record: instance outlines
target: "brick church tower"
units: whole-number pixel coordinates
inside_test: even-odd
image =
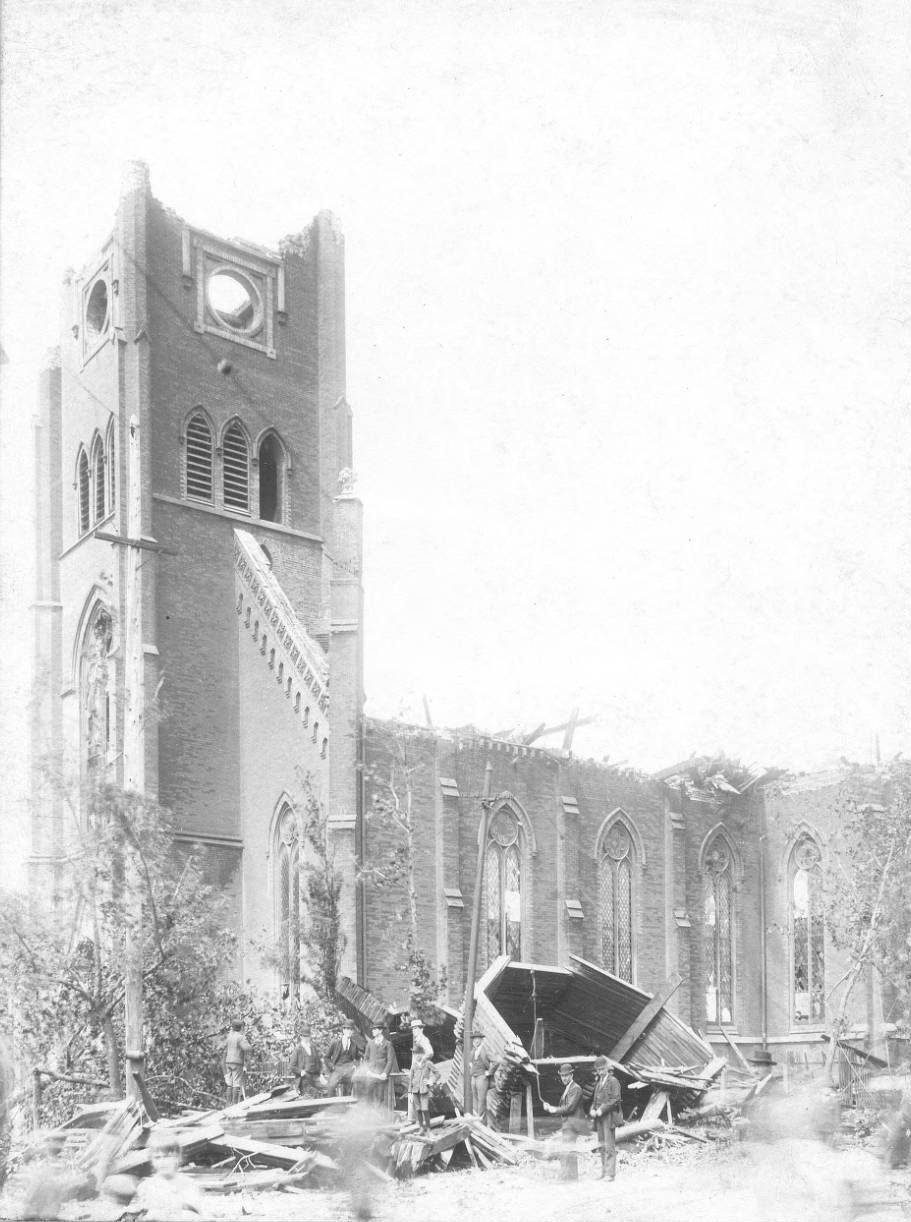
[[[214,236],[182,221],[152,196],[145,165],[129,165],[112,233],[83,270],[65,280],[59,357],[43,377],[37,448],[36,696],[32,725],[34,793],[31,867],[33,884],[59,891],[72,838],[65,791],[46,783],[48,761],[67,776],[73,795],[93,776],[148,793],[176,813],[183,838],[208,844],[247,940],[278,941],[283,947],[282,985],[294,990],[300,941],[300,812],[308,792],[318,795],[329,818],[345,889],[345,970],[353,972],[356,941],[354,866],[358,819],[358,749],[362,714],[361,507],[351,487],[352,418],[345,396],[344,242],[333,216],[323,212],[276,251]],[[248,952],[243,975],[269,984],[276,976]]]

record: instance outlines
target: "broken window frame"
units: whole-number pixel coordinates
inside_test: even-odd
[[[825,990],[825,930],[822,892],[821,850],[817,841],[809,832],[803,832],[795,843],[789,855],[788,876],[789,1011],[792,1029],[805,1030],[824,1026],[826,1021]],[[798,994],[805,999],[806,1012],[798,1006]],[[798,901],[798,887],[805,888],[805,897]],[[798,914],[798,902],[807,911]]]

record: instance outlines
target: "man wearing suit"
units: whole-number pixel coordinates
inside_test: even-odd
[[[325,1058],[328,1073],[327,1094],[331,1097],[341,1088],[342,1094],[351,1094],[354,1075],[360,1052],[355,1033],[354,1023],[350,1020],[345,1020],[342,1025],[341,1035],[331,1041]]]
[[[312,1039],[312,1030],[308,1024],[303,1024],[300,1029],[300,1038],[290,1061],[290,1071],[298,1076],[298,1090],[301,1095],[311,1097],[317,1092],[322,1065],[318,1051]]]
[[[495,1065],[485,1045],[483,1034],[477,1030],[472,1030],[472,1051],[470,1063],[470,1075],[471,1079],[473,1110],[474,1114],[483,1119],[486,1115],[486,1100],[490,1079],[494,1075]]]
[[[422,1133],[430,1132],[429,1117],[430,1095],[431,1086],[439,1079],[439,1074],[432,1062],[433,1052],[432,1047],[423,1030],[423,1023],[415,1018],[411,1023],[413,1040],[412,1061],[409,1076],[409,1119],[418,1123]]]
[[[620,1086],[606,1057],[598,1056],[593,1067],[597,1077],[590,1114],[595,1121],[601,1155],[602,1167],[600,1178],[612,1181],[615,1177],[616,1169],[616,1152],[615,1131],[622,1119]]]
[[[372,1039],[367,1043],[362,1068],[364,1075],[364,1096],[367,1101],[390,1110],[394,1109],[394,1099],[392,1076],[399,1069],[393,1045],[387,1037],[383,1025],[375,1022],[372,1027]]]
[[[574,1071],[569,1063],[559,1066],[559,1076],[564,1089],[559,1104],[555,1105],[544,1102],[544,1108],[548,1113],[560,1115],[562,1119],[561,1131],[564,1144],[568,1146],[574,1146],[578,1137],[587,1134],[589,1127],[585,1115],[582,1087],[574,1081]],[[578,1161],[574,1155],[568,1155],[562,1159],[561,1179],[578,1179]]]

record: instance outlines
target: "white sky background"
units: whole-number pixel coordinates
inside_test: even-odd
[[[654,1],[360,3],[290,0],[5,0],[2,169],[4,398],[2,428],[5,800],[23,793],[31,554],[30,430],[39,357],[57,338],[52,322],[63,268],[86,261],[112,225],[124,160],[148,160],[154,194],[195,225],[272,246],[326,206],[339,216],[347,238],[349,396],[355,411],[356,462],[366,514],[366,674],[370,712],[424,720],[419,697],[426,692],[436,723],[500,729],[563,721],[573,705],[599,722],[576,733],[576,752],[655,768],[718,746],[745,759],[807,768],[842,754],[867,760],[875,731],[887,756],[910,746],[911,398],[911,9],[904,3]]]

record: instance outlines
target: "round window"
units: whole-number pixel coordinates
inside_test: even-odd
[[[258,329],[262,321],[262,304],[260,294],[251,280],[235,270],[219,269],[209,276],[207,287],[207,296],[209,308],[218,321],[228,329],[244,333],[252,333]]]
[[[86,339],[90,345],[98,341],[107,330],[109,309],[107,285],[103,279],[99,279],[93,285],[87,298],[85,316],[85,323]]]

